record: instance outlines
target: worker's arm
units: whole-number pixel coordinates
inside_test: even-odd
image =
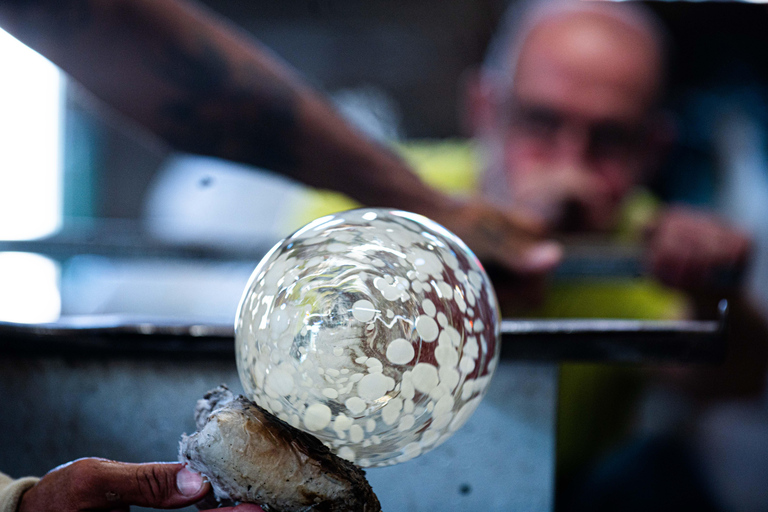
[[[311,185],[341,191],[364,205],[394,207],[423,214],[453,229],[479,254],[521,271],[548,269],[560,258],[553,248],[530,252],[537,244],[517,235],[520,229],[512,218],[481,203],[458,201],[425,185],[395,153],[368,139],[342,119],[327,102],[294,72],[249,35],[198,4],[177,0],[11,0],[0,3],[0,25],[21,40],[44,55],[106,103],[179,150],[218,157],[273,170]],[[491,231],[480,229],[484,223],[493,225]]]
[[[422,184],[395,156],[350,129],[304,81],[260,44],[232,24],[197,4],[167,0],[29,0],[4,2],[0,8],[4,28],[47,57],[96,96],[180,150],[210,155],[271,169],[309,184],[340,189],[363,203],[406,207],[418,201],[426,205],[443,199]]]

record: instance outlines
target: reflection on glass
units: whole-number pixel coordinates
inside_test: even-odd
[[[21,240],[41,237],[55,232],[61,221],[60,169],[61,165],[61,74],[55,66],[35,52],[0,30],[0,239]]]

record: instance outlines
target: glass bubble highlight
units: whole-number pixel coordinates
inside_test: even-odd
[[[429,219],[408,212],[380,209],[359,209],[319,218],[277,244],[256,267],[241,300],[236,321],[236,355],[239,375],[246,394],[259,405],[294,426],[312,433],[339,455],[363,467],[384,466],[406,461],[443,443],[470,417],[485,393],[499,358],[499,310],[491,283],[475,256],[459,238]]]

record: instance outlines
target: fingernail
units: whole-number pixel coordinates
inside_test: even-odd
[[[242,504],[237,506],[234,510],[238,511],[239,512],[264,512],[264,511],[260,506],[253,504]]]
[[[184,467],[177,474],[177,487],[181,494],[187,496],[193,496],[197,494],[203,486],[204,482],[202,475],[192,471]]]
[[[553,267],[559,263],[562,258],[563,251],[559,243],[553,242],[546,242],[537,245],[524,253],[524,258],[526,262],[530,267],[538,269],[548,269]]]

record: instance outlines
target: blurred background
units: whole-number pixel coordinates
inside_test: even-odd
[[[231,325],[246,281],[263,254],[280,239],[314,217],[355,204],[336,195],[313,190],[273,174],[221,161],[172,152],[148,135],[116,117],[44,59],[0,31],[0,223],[0,322],[52,322],[65,315],[96,315],[187,320]],[[477,176],[468,171],[461,91],[468,70],[479,64],[507,3],[500,0],[282,0],[205,0],[205,4],[250,32],[315,86],[329,95],[341,111],[373,137],[398,146],[432,184],[456,194],[470,194],[477,185]],[[678,140],[650,188],[659,199],[711,208],[752,233],[757,249],[745,283],[768,312],[768,103],[768,6],[734,2],[647,2],[667,27],[673,49],[667,104]],[[709,417],[707,425],[721,452],[750,453],[751,445],[765,447],[765,403],[759,411]],[[765,485],[765,458],[757,470],[724,478],[725,486]],[[735,422],[752,430],[745,445],[721,434]],[[759,506],[741,507],[737,499],[728,510],[766,510]],[[647,418],[675,415],[667,410],[645,412]]]
[[[3,252],[0,276],[0,320],[39,321],[55,319],[59,314],[131,313],[198,317],[229,321],[251,267],[273,243],[324,210],[349,205],[343,201],[319,199],[304,187],[279,177],[223,162],[174,153],[112,115],[46,61],[5,34],[0,34],[0,61],[6,70],[0,81],[0,240],[33,240],[57,235],[76,257],[57,245],[54,260]],[[472,187],[473,178],[451,171],[452,142],[466,137],[462,122],[462,86],[466,71],[479,63],[506,3],[500,0],[402,1],[313,0],[284,2],[209,0],[205,3],[256,36],[319,89],[328,93],[347,116],[377,138],[417,146],[417,159],[433,159],[446,170],[443,177],[425,177],[436,186],[465,194]],[[765,139],[768,63],[762,53],[766,46],[768,13],[765,6],[745,3],[697,2],[650,2],[669,30],[674,50],[669,101],[679,142],[653,187],[661,199],[714,207],[753,232],[761,248],[767,236],[760,220],[768,217],[768,182]],[[768,260],[760,250],[751,277],[752,289],[765,300],[766,292],[758,284],[768,277]],[[78,243],[89,244],[90,251],[75,250]]]

